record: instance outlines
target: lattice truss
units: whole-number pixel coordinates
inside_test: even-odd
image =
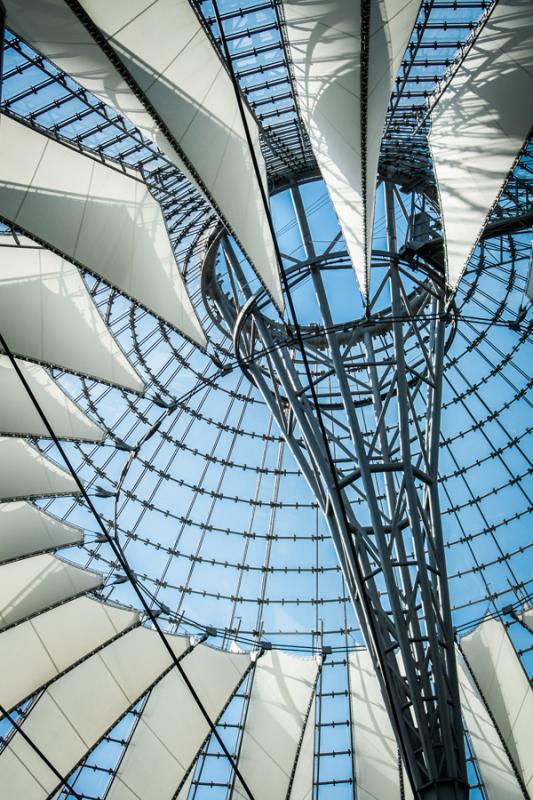
[[[25,719],[46,742],[45,700],[62,704],[62,674],[72,674],[76,693],[86,680],[98,693],[98,675],[89,675],[90,660],[111,646],[117,649],[117,677],[140,648],[156,648],[154,622],[168,634],[184,672],[207,690],[209,670],[219,668],[225,679],[207,704],[214,732],[195,708],[183,712],[191,727],[191,750],[160,796],[192,799],[273,796],[253,782],[254,764],[280,768],[280,797],[346,798],[367,795],[382,779],[381,797],[411,797],[404,755],[399,753],[354,603],[354,591],[339,560],[327,521],[327,498],[312,490],[304,472],[310,451],[297,458],[303,439],[267,347],[289,359],[309,401],[310,390],[289,309],[265,336],[241,319],[239,350],[232,327],[250,296],[258,292],[268,319],[276,319],[264,271],[245,260],[249,247],[217,194],[215,202],[185,160],[180,169],[159,142],[41,54],[9,25],[9,3],[2,80],[2,127],[40,134],[127,177],[133,169],[159,208],[184,285],[167,289],[183,299],[184,318],[197,320],[186,329],[146,302],[134,285],[121,286],[76,254],[67,255],[82,276],[80,317],[94,306],[106,327],[91,322],[104,348],[82,367],[12,345],[34,391],[52,378],[70,423],[57,433],[100,519],[119,546],[118,555],[75,485],[50,482],[50,491],[3,492],[4,511],[25,497],[63,528],[52,531],[49,546],[5,547],[4,566],[36,564],[59,549],[72,573],[57,579],[59,589],[4,617],[0,648],[6,659],[30,625],[56,659],[45,628],[57,619],[73,640],[72,653],[40,682],[24,678],[2,695],[0,766]],[[454,632],[461,645],[457,653],[470,798],[517,797],[527,797],[527,760],[491,691],[490,676],[505,668],[518,685],[531,670],[531,510],[531,313],[530,309],[533,143],[524,145],[453,296],[437,281],[421,300],[416,286],[427,288],[427,272],[413,280],[412,265],[419,263],[442,275],[442,229],[428,140],[429,116],[493,8],[488,2],[428,0],[422,3],[398,71],[385,122],[372,240],[370,312],[385,313],[390,297],[390,220],[394,220],[399,273],[398,300],[403,311],[415,297],[417,323],[402,329],[409,376],[432,371],[431,348],[442,322],[442,398],[436,481]],[[369,344],[353,338],[353,322],[369,312],[352,271],[348,249],[317,164],[298,90],[298,62],[291,47],[289,9],[272,2],[194,3],[205,33],[231,63],[251,118],[257,122],[257,149],[264,158],[279,249],[310,354],[337,471],[358,528],[372,528],[368,499],[351,464],[360,462],[337,408],[341,390],[319,335],[334,332],[355,369],[352,392],[368,393]],[[95,800],[149,795],[134,771],[136,748],[164,703],[191,703],[167,658],[131,685],[105,721],[38,796]],[[392,339],[378,333],[374,395],[384,388],[385,409],[378,423],[363,403],[359,422],[382,460],[395,461],[397,420],[386,390],[399,384],[383,364],[393,353]],[[65,467],[41,420],[29,413],[24,431],[3,420],[1,467],[44,456]],[[51,244],[2,211],[2,264],[16,251],[20,265],[36,245]],[[407,514],[393,468],[374,481],[381,522]],[[297,700],[291,716],[269,722],[270,675],[281,676]],[[316,259],[333,314],[328,320],[315,300],[310,261]],[[427,416],[427,383],[410,381],[411,413]],[[421,473],[432,468],[421,428],[412,459]],[[77,643],[73,602],[87,618],[87,642]],[[125,572],[122,553],[149,610],[139,616],[140,600]],[[34,445],[30,454],[12,450],[18,434]],[[289,729],[285,755],[268,743]],[[372,766],[372,748],[383,748],[383,772]],[[5,382],[14,380],[7,357],[0,356]],[[277,408],[266,400],[260,379],[276,394]],[[4,293],[2,318],[17,297]],[[377,579],[376,592],[386,606],[387,588]],[[502,640],[489,670],[482,663]],[[78,328],[78,349],[90,331]],[[502,769],[490,773],[495,752]],[[158,737],[173,736],[153,723]],[[368,704],[361,703],[359,687],[364,685]],[[45,569],[63,571],[63,560]],[[23,762],[37,755],[19,750]]]

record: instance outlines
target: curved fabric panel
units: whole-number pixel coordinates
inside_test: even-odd
[[[367,294],[378,158],[387,109],[394,82],[420,6],[419,0],[371,0],[366,127],[366,156],[362,141],[363,131],[361,85],[361,0],[283,0],[300,108],[321,173],[333,202],[359,284],[363,293]],[[362,185],[366,169],[366,185]]]
[[[70,475],[44,456],[36,449],[21,439],[5,437],[0,437],[0,474],[3,478],[0,482],[0,501],[27,498],[61,495],[79,494],[78,488],[74,480]]]
[[[487,619],[470,634],[461,639],[461,645],[469,665],[518,770],[529,792],[533,790],[533,750],[531,746],[531,721],[533,717],[533,691],[503,624],[497,620]]]
[[[82,543],[83,539],[83,531],[79,528],[64,523],[31,504],[23,501],[0,503],[0,563],[48,551],[52,551],[65,546]]]
[[[457,656],[457,663],[462,711],[466,726],[470,737],[485,790],[489,800],[523,800],[523,794],[503,745],[462,655],[458,651]]]
[[[384,705],[380,685],[368,650],[363,649],[351,652],[349,660],[351,697],[352,730],[358,798],[364,800],[400,800],[401,795],[398,761],[398,748],[388,715]],[[404,786],[406,798],[412,798],[412,791],[407,781]]]
[[[104,431],[89,418],[63,391],[59,385],[42,366],[18,360],[18,365],[32,392],[58,438],[97,442],[105,437]],[[0,385],[2,389],[0,393],[0,433],[22,436],[37,436],[50,439],[48,431],[41,419],[27,391],[8,357],[0,355]]]
[[[103,585],[103,576],[80,568],[51,555],[44,554],[4,565],[0,569],[0,629],[18,623],[43,611]]]
[[[533,123],[533,5],[530,0],[499,0],[484,27],[432,113],[432,125],[429,139],[438,184],[447,258],[447,278],[451,289],[456,288],[484,226],[487,216],[498,196]]]
[[[154,688],[139,720],[107,797],[111,800],[172,800],[178,787],[210,729],[186,685],[176,670],[172,670]],[[218,651],[199,644],[184,660],[182,666],[201,699],[211,719],[216,720],[240,682],[251,660],[248,655]],[[146,770],[146,764],[157,764],[157,770]]]
[[[7,709],[11,709],[56,678],[61,673],[102,645],[136,623],[139,617],[136,613],[114,607],[86,597],[81,597],[56,607],[0,634],[0,662],[2,666],[2,680],[0,684],[0,704]]]
[[[80,3],[121,61],[133,80],[175,140],[179,153],[93,38],[63,0],[9,0],[6,5],[8,25],[87,89],[128,118],[213,201],[228,226],[233,230],[265,285],[281,307],[282,301],[274,250],[231,80],[210,40],[187,0],[130,1],[84,0]],[[260,147],[258,126],[251,114],[246,112],[247,122],[266,189],[266,172]]]
[[[0,251],[0,312],[2,319],[2,332],[11,351],[18,355],[138,392],[143,392],[143,382],[130,364],[101,317],[76,267],[52,252],[35,246],[31,240],[23,237],[25,243],[34,246],[14,247],[4,246]]]
[[[42,751],[61,774],[67,775],[73,768],[113,725],[170,666],[170,660],[156,632],[139,626],[110,644],[52,683],[40,697],[22,724],[22,729]],[[10,797],[22,797],[26,800],[44,800],[59,787],[59,780],[17,731],[0,756],[0,784],[8,790]],[[184,637],[169,637],[178,655],[186,649],[189,640]]]
[[[99,276],[199,344],[204,345],[205,339],[177,268],[160,207],[152,197],[145,183],[138,177],[101,162],[3,115],[0,120],[0,149],[3,154],[3,169],[0,184],[0,215]]]
[[[253,795],[255,800],[270,800],[274,798],[283,798],[287,795],[310,700],[313,692],[318,666],[316,660],[298,658],[276,651],[270,651],[261,656],[256,663],[238,764],[239,768]],[[239,781],[236,780],[232,798],[249,798]]]
[[[315,718],[315,704],[313,700],[307,721],[294,774],[291,790],[287,800],[311,800],[313,793],[314,765]]]

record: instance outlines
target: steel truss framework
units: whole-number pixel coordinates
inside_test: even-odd
[[[399,258],[394,188],[389,182],[385,187],[388,249],[379,254],[381,274],[370,300],[367,318],[347,330],[337,330],[320,271],[325,261],[316,255],[298,188],[291,190],[307,257],[293,281],[310,272],[322,319],[305,340],[305,354],[300,353],[294,338],[289,345],[282,327],[270,324],[259,309],[261,293],[253,295],[229,242],[223,249],[246,303],[240,308],[237,293],[230,302],[221,292],[214,292],[214,302],[231,330],[238,359],[265,399],[327,519],[347,585],[372,654],[417,797],[464,797],[466,778],[453,637],[439,505],[438,466],[443,365],[446,321],[443,275],[413,271]],[[369,520],[364,520],[350,499],[359,496],[367,501]],[[389,296],[390,308],[374,313]],[[311,367],[310,373],[301,367],[304,358]]]
[[[485,242],[466,276],[458,298],[461,304],[492,321],[488,326],[465,316],[446,359],[443,386],[461,380],[462,391],[454,390],[444,407],[463,410],[466,416],[465,426],[456,433],[446,433],[441,442],[447,465],[441,472],[441,487],[444,493],[445,512],[456,521],[454,534],[446,542],[448,553],[468,548],[471,555],[471,564],[454,568],[449,578],[456,585],[461,584],[466,576],[479,577],[485,588],[483,597],[459,597],[453,601],[456,609],[466,609],[469,620],[479,617],[487,601],[494,612],[498,612],[504,600],[520,601],[527,598],[527,587],[515,573],[513,566],[526,550],[521,542],[503,543],[497,537],[514,520],[519,522],[532,506],[524,480],[531,472],[531,462],[518,474],[511,468],[505,473],[509,453],[524,454],[522,446],[529,429],[515,433],[505,418],[505,412],[523,406],[525,392],[530,385],[518,359],[513,363],[514,356],[521,354],[525,348],[531,327],[519,313],[516,320],[509,320],[507,302],[522,292],[523,280],[514,266],[524,245],[507,234],[508,226]],[[247,561],[247,552],[228,567],[240,576],[237,591],[218,594],[218,600],[231,602],[233,610],[227,618],[224,639],[225,644],[240,632],[243,641],[256,641],[263,628],[269,592],[267,574],[284,570],[272,565],[271,551],[280,536],[274,520],[276,512],[286,500],[278,479],[287,472],[282,443],[272,427],[264,430],[261,440],[263,450],[250,458],[243,456],[238,442],[255,434],[253,425],[243,409],[257,401],[254,394],[239,377],[226,389],[224,371],[218,371],[213,390],[231,405],[223,417],[203,410],[204,393],[182,399],[176,385],[176,370],[187,371],[192,385],[202,387],[213,366],[208,359],[192,353],[189,344],[175,340],[166,329],[138,310],[121,302],[119,297],[100,282],[89,281],[94,295],[106,320],[123,341],[131,356],[138,361],[151,381],[154,394],[144,402],[133,402],[118,392],[80,380],[77,385],[77,401],[92,412],[109,430],[118,443],[123,440],[136,444],[153,425],[154,409],[173,408],[173,420],[184,420],[183,426],[170,427],[161,432],[161,443],[174,449],[175,453],[188,452],[205,461],[206,468],[198,481],[190,482],[194,498],[208,496],[220,504],[233,498],[224,494],[223,480],[217,481],[211,476],[217,464],[228,470],[235,469],[250,470],[278,484],[267,500],[273,520],[266,534],[259,533],[259,527],[252,518],[249,529],[254,539],[263,536],[267,545],[264,562]],[[16,38],[10,37],[7,50],[18,54],[18,64],[6,76],[10,89],[4,105],[11,113],[23,115],[31,124],[46,127],[51,134],[76,142],[80,147],[141,168],[158,199],[162,202],[176,250],[187,274],[189,288],[199,308],[204,309],[199,277],[201,255],[215,223],[210,210],[175,169],[171,168],[130,126],[52,67]],[[223,14],[224,24],[235,52],[234,59],[241,84],[249,103],[265,130],[264,150],[268,165],[271,186],[280,186],[314,173],[315,165],[298,120],[290,79],[290,65],[284,50],[281,18],[270,22],[260,19],[261,14],[277,16],[277,11],[272,3],[266,2],[228,11]],[[386,175],[393,164],[397,170],[398,153],[404,166],[403,178],[426,179],[427,172],[419,167],[426,157],[423,134],[418,135],[419,143],[416,149],[407,147],[406,143],[423,114],[427,98],[488,5],[482,2],[442,2],[436,0],[423,4],[417,27],[403,64],[396,91],[391,101],[390,118],[383,151],[381,172]],[[174,480],[172,459],[168,463],[156,454],[145,454],[141,451],[132,461],[139,467],[140,477],[126,484],[114,514],[108,512],[109,524],[114,524],[134,555],[136,546],[142,552],[156,548],[156,543],[138,524],[144,515],[154,513],[177,514],[168,502],[160,498],[158,486]],[[329,779],[327,767],[330,758],[337,767],[344,754],[348,762],[351,745],[348,734],[344,746],[330,752],[327,744],[320,746],[320,734],[327,743],[326,733],[332,728],[348,726],[350,711],[346,708],[338,711],[338,721],[322,712],[332,700],[346,692],[345,661],[329,659],[322,672],[317,694],[318,720],[317,724],[318,742],[316,750],[314,784],[317,798],[322,788],[353,780],[348,766],[344,778]],[[158,570],[143,572],[140,566],[136,574],[153,593],[155,607],[164,611],[169,592],[178,592],[185,607],[190,596],[205,597],[207,592],[195,586],[191,577],[204,563],[201,543],[198,549],[189,553],[174,546],[168,549],[168,563],[191,559],[191,570],[188,579],[179,583]],[[468,473],[497,462],[505,472],[496,490],[497,494],[512,489],[522,493],[524,507],[495,521],[485,509],[486,498],[490,493],[490,488],[480,495],[470,486]],[[102,483],[112,488],[124,452],[119,449],[76,446],[75,452],[89,487]],[[506,188],[494,216],[512,217],[517,225],[529,226],[525,216],[531,208],[531,158],[525,160],[522,170]],[[99,567],[108,569],[110,579],[105,594],[120,599],[121,587],[112,582],[118,568],[103,543],[89,537],[83,558]],[[339,409],[333,409],[326,418],[337,461],[341,462],[343,452],[353,460],[356,453],[346,430],[342,431],[338,423]],[[84,787],[83,776],[98,770],[107,781],[116,768],[115,759],[103,750],[98,752],[73,775],[73,782]],[[326,603],[342,603],[344,618],[342,625],[321,632],[332,635],[339,651],[349,645],[349,633],[358,630],[343,596],[337,601],[333,595]],[[197,798],[214,785],[208,764],[221,758],[212,742],[206,744],[200,773],[195,778],[193,790]],[[471,462],[465,464],[455,447],[456,442],[473,435],[487,441],[488,453],[480,463],[473,454]],[[381,517],[389,516],[385,486],[391,482],[397,487],[398,471],[371,473],[371,482],[379,488],[376,494]],[[198,448],[198,440],[191,440],[188,430],[193,426],[216,430],[228,447],[222,456],[216,445]],[[500,377],[509,384],[511,396],[502,406],[494,409],[483,394],[484,387]],[[135,708],[105,739],[123,750],[128,746],[128,725],[134,724],[140,709]],[[174,521],[185,529],[192,525],[207,544],[214,528],[200,522],[191,507],[188,511],[181,511]],[[365,499],[355,493],[363,478],[355,477],[345,488],[346,503],[356,508],[359,515]],[[261,576],[261,590],[256,595],[239,589],[241,578],[251,569]],[[269,390],[279,383],[276,375],[261,370],[269,360],[262,352],[263,347],[254,342],[260,373]],[[223,360],[226,356],[227,343],[204,313],[214,350]],[[470,375],[464,366],[470,353],[481,351],[486,371],[479,376]],[[516,341],[511,345],[503,344],[497,337],[497,324],[516,323]],[[304,568],[318,585],[319,576],[336,572],[337,566],[324,567],[317,556],[316,562]],[[492,271],[503,288],[503,298],[497,301],[487,293],[486,273]],[[324,341],[317,347],[310,333],[309,350],[317,369],[325,369]],[[243,602],[257,606],[254,623],[241,628],[238,615]],[[486,539],[494,540],[495,554],[489,558],[478,559],[475,544]],[[472,532],[465,524],[463,514],[472,508],[479,511],[479,530]],[[80,510],[61,501],[51,501],[51,508],[66,517],[77,514]],[[121,396],[121,414],[111,421],[106,412],[106,403]],[[244,490],[239,501],[256,509],[262,501],[259,488],[248,497]],[[169,613],[170,624],[191,625],[197,630],[201,615],[192,620]],[[313,634],[318,639],[319,629],[318,587],[315,600],[308,597],[296,600],[303,607],[311,602],[316,603],[316,621]],[[168,363],[161,367],[151,355],[161,346],[168,350]],[[318,549],[326,537],[318,525],[316,531],[308,536],[310,543]],[[508,583],[493,583],[493,568],[504,565]],[[423,420],[422,389],[417,393],[410,387],[410,395],[415,394],[415,405]],[[453,489],[463,481],[467,495],[465,499],[454,499]],[[214,25],[209,2],[203,2],[198,5],[205,13],[207,24]],[[346,347],[346,331],[340,330],[332,332],[341,342],[341,353]],[[286,402],[278,405],[291,424],[293,434],[297,429],[287,410]],[[298,510],[314,513],[313,504],[304,500]],[[282,597],[270,597],[271,605],[295,602]],[[298,380],[302,381],[302,367],[296,356],[294,369]],[[83,797],[104,796],[98,792],[82,788]],[[416,319],[416,327],[425,335],[429,326]],[[279,446],[279,457],[275,461],[266,453]],[[500,447],[494,436],[496,428],[506,441]],[[227,569],[229,563],[221,557],[216,568]],[[360,346],[359,365],[364,365],[364,343]],[[426,273],[420,273],[419,282],[427,285],[429,279]],[[245,715],[246,693],[238,699]],[[426,251],[427,262],[438,268],[431,257],[435,254]],[[396,400],[390,396],[386,407],[388,414]],[[292,541],[292,533],[282,533],[280,540]],[[421,482],[415,482],[420,497],[425,490]],[[122,520],[129,515],[138,517],[133,524]],[[407,364],[407,376],[410,368],[418,368],[415,360]],[[156,486],[149,494],[142,483]],[[287,341],[286,331],[273,331]],[[522,647],[521,655],[527,657],[530,647]],[[379,440],[373,452],[377,454],[382,448]],[[363,529],[370,528],[371,520],[364,520]],[[379,586],[380,602],[383,606],[383,588]],[[421,383],[426,388],[428,375],[424,374]],[[412,260],[413,248],[403,255]],[[364,414],[364,403],[357,412],[361,418]],[[245,343],[247,330],[245,325],[241,339]],[[482,408],[479,417],[474,416],[476,407]],[[242,536],[237,525],[232,534]],[[242,721],[235,724],[237,730],[242,730]],[[340,672],[345,678],[331,679]],[[429,319],[431,314],[428,306],[424,308]],[[340,472],[345,476],[345,466],[340,465]],[[357,385],[352,374],[349,383]],[[400,269],[408,264],[399,260]],[[340,391],[334,386],[338,401]],[[250,370],[244,355],[243,364]],[[471,777],[471,788],[477,781]],[[323,270],[318,269],[319,279]]]

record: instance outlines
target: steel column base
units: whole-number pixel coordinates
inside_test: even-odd
[[[446,781],[433,784],[419,791],[416,796],[416,800],[469,800],[469,785],[455,781]]]

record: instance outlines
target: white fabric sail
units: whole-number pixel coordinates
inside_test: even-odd
[[[22,724],[22,730],[41,750],[61,774],[68,774],[89,749],[93,747],[106,732],[149,688],[170,667],[170,658],[154,631],[141,627],[137,627],[106,646],[52,683],[39,698]],[[10,787],[12,797],[23,797],[27,800],[43,800],[59,788],[60,782],[56,775],[30,746],[20,733],[16,732],[10,740],[9,745],[0,755],[0,785]],[[183,637],[171,637],[178,654],[186,648],[187,639]]]
[[[530,0],[499,0],[481,31],[431,115],[431,131],[429,139],[439,192],[447,262],[447,280],[452,291],[456,288],[485,224],[486,219],[502,188],[533,123],[533,5]]]
[[[2,666],[2,680],[0,684],[0,704],[7,709],[12,709],[39,689],[47,685],[65,671],[97,649],[138,622],[138,613],[120,609],[86,597],[80,597],[49,610],[0,634],[0,662]]]
[[[139,99],[84,26],[62,0],[9,0],[7,4],[8,25],[85,87],[126,116],[160,147],[163,153],[181,169],[212,202],[229,228],[233,231],[267,289],[281,308],[283,304],[273,244],[233,86],[229,75],[188,0],[164,0],[133,2],[129,0],[83,0],[80,4],[128,73],[145,102]],[[258,125],[247,109],[246,118],[263,184],[266,189],[266,171],[260,147]],[[147,112],[147,103],[156,113]]]
[[[76,440],[98,442],[105,437],[104,431],[87,416],[63,391],[59,385],[42,366],[17,359],[18,365],[31,391],[58,438]],[[0,354],[0,384],[2,388],[0,395],[0,433],[21,436],[36,436],[46,438],[50,436],[20,378],[8,357]]]
[[[392,0],[371,0],[365,147],[363,147],[363,99],[361,93],[361,5],[359,0],[284,0],[284,7],[300,110],[323,178],[330,194],[362,292],[367,294],[378,160],[382,135],[391,91],[420,6],[419,0],[405,0],[400,4]]]
[[[23,230],[103,279],[174,327],[193,341],[205,345],[205,338],[177,267],[160,207],[138,175],[104,163],[6,116],[0,117],[0,149],[3,154],[3,168],[0,180],[0,215]]]
[[[26,557],[44,552],[50,552],[62,547],[83,543],[83,533],[81,529],[65,523],[53,517],[30,503],[22,501],[0,503],[0,563]]]
[[[274,797],[284,798],[288,792],[290,780],[298,752],[299,743],[305,724],[308,708],[312,697],[318,666],[316,660],[298,658],[276,651],[269,651],[259,658],[256,664],[238,764],[242,775],[256,800],[269,800]],[[237,778],[232,798],[248,798],[247,794]]]
[[[0,566],[0,629],[16,624],[45,610],[99,587],[103,584],[103,576],[80,568],[52,555],[44,554]]]
[[[483,785],[489,800],[523,800],[523,793],[518,783],[515,773],[492,720],[461,653],[457,652],[457,663],[462,711],[477,762],[478,768],[483,779]]]
[[[108,796],[109,800],[149,800],[155,796],[160,800],[171,800],[210,730],[204,717],[181,676],[174,669],[164,677],[152,691],[133,734],[132,739],[112,783]],[[240,682],[250,662],[249,655],[217,651],[207,646],[199,645],[184,659],[182,666],[212,720],[216,720],[230,697]],[[159,768],[155,771],[145,769],[147,763],[157,764]],[[176,724],[176,709],[179,709],[179,724]],[[143,758],[139,760],[139,753],[143,753]]]
[[[70,475],[43,455],[36,449],[22,439],[5,437],[0,437],[0,473],[2,477],[0,484],[0,501],[49,496],[79,494],[79,490],[75,481]]]
[[[360,649],[350,654],[350,668],[351,708],[353,732],[353,740],[358,796],[361,800],[396,800],[412,798],[412,791],[408,782],[404,782],[405,795],[401,794],[398,758],[398,747],[384,703],[378,679],[368,650]]]
[[[20,356],[141,393],[144,388],[142,380],[130,364],[101,317],[76,267],[51,251],[38,247],[26,237],[22,237],[23,246],[5,246],[0,249],[0,312],[2,319],[2,333],[11,351]]]
[[[533,786],[533,750],[531,746],[531,721],[533,717],[533,691],[504,625],[499,620],[487,619],[471,633],[461,639],[461,645],[469,666],[473,673],[483,696],[492,714],[514,762],[521,775],[527,790],[531,793]]]

